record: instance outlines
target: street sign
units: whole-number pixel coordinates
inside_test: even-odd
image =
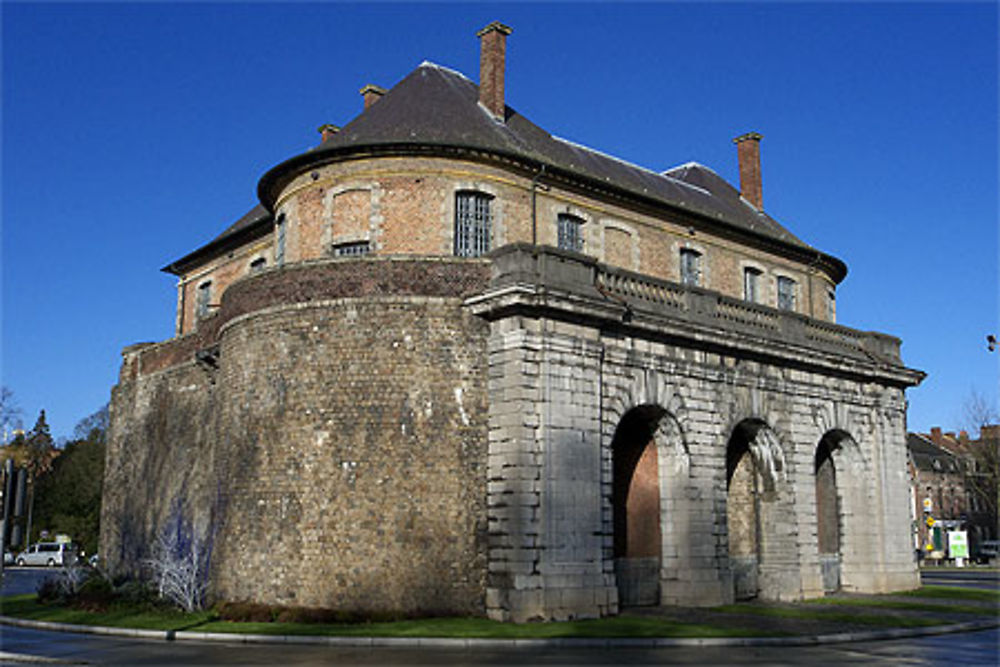
[[[926,524],[929,528],[934,526],[936,522],[934,518],[930,516],[928,516],[926,520]]]

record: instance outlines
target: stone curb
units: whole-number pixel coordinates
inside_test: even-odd
[[[570,638],[530,639],[421,638],[280,635],[147,630],[55,623],[0,616],[0,624],[42,630],[170,641],[198,641],[252,644],[298,644],[358,648],[374,648],[378,647],[460,649],[495,648],[537,649],[542,648],[636,648],[805,646],[837,643],[911,638],[1000,628],[1000,619],[995,619],[936,626],[782,637],[658,638]],[[0,653],[2,659],[70,664],[60,660]]]

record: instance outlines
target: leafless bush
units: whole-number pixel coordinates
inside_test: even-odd
[[[151,569],[153,577],[152,583],[156,587],[159,597],[175,604],[186,612],[198,611],[204,608],[206,585],[203,561],[204,547],[198,539],[183,539],[173,530],[166,534],[161,534],[153,546],[152,557],[143,562]]]
[[[60,597],[66,598],[75,596],[89,576],[88,568],[74,564],[72,565],[64,566],[59,569],[56,576],[56,584]]]

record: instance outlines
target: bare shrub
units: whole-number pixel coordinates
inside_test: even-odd
[[[200,540],[194,538],[184,539],[179,531],[169,531],[160,535],[153,546],[152,557],[143,562],[151,569],[153,583],[159,597],[176,605],[187,612],[199,611],[204,608],[206,590],[206,582],[204,562],[204,548]]]

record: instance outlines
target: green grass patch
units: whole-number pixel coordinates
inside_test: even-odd
[[[835,606],[869,607],[907,611],[993,615],[997,614],[997,609],[981,605],[976,606],[959,604],[953,605],[902,601],[896,600],[853,598],[821,598],[804,602],[803,604],[822,606],[826,605]]]
[[[203,632],[225,632],[241,634],[268,634],[346,636],[510,639],[555,638],[693,638],[772,636],[776,633],[710,625],[676,623],[663,618],[618,616],[609,618],[562,622],[518,624],[503,623],[481,618],[449,617],[376,623],[344,624],[262,623],[207,622],[196,629]]]
[[[913,597],[947,599],[988,602],[1000,605],[1000,590],[975,589],[949,586],[933,585],[928,585],[915,590],[896,593],[894,595]]]
[[[884,614],[874,615],[815,610],[802,607],[774,606],[759,604],[734,604],[711,608],[715,611],[725,614],[744,614],[780,618],[825,621],[835,623],[869,625],[883,627],[920,627],[938,625],[949,623],[949,619],[939,618],[911,617]]]
[[[200,625],[214,617],[213,613],[208,611],[189,614],[172,609],[130,605],[118,605],[99,612],[86,610],[55,604],[40,603],[35,594],[24,595],[0,598],[0,614],[32,620],[81,625],[91,625],[138,629],[161,630],[181,630]]]
[[[87,611],[53,604],[38,603],[37,596],[31,594],[0,599],[0,614],[27,619],[60,623],[160,630],[286,635],[406,637],[484,638],[517,639],[524,638],[667,638],[690,637],[694,638],[772,636],[777,633],[711,625],[678,623],[664,618],[623,616],[600,619],[550,623],[509,624],[478,618],[447,617],[375,623],[330,624],[292,623],[236,623],[216,620],[212,611],[189,614],[178,611],[119,605],[102,612]]]

